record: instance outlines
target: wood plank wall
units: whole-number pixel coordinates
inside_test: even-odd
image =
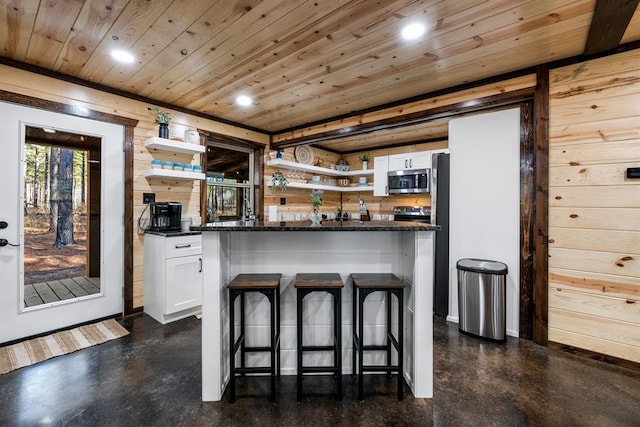
[[[313,135],[410,113],[423,112],[476,99],[535,86],[535,74],[530,74],[457,92],[413,102],[385,109],[357,115],[313,126],[285,132],[273,137],[273,142],[280,142],[303,136]],[[420,196],[412,195],[396,195],[385,197],[374,197],[371,192],[343,192],[342,205],[344,212],[358,213],[359,199],[364,199],[371,214],[384,216],[392,213],[393,205],[430,205],[429,195]],[[291,216],[309,214],[311,210],[309,190],[289,189],[283,194],[274,194],[265,190],[264,218],[268,217],[269,204],[278,206],[278,214]],[[444,137],[442,141],[416,144],[378,150],[367,150],[343,156],[352,169],[361,167],[359,156],[364,153],[368,153],[370,160],[368,167],[373,168],[373,158],[379,156],[445,148],[449,145]],[[340,205],[340,192],[324,192],[321,213],[335,213],[335,208]],[[315,159],[322,158],[325,165],[336,163],[340,156],[331,152],[314,148]],[[285,160],[294,160],[294,148],[284,149],[283,155]],[[267,184],[275,170],[266,166],[264,179]],[[384,146],[383,142],[377,140],[376,133],[367,135]],[[286,205],[279,204],[281,196],[286,198]],[[306,174],[305,178],[310,180],[310,174]],[[286,175],[287,171],[281,170]]]
[[[144,142],[148,137],[157,136],[157,125],[154,121],[154,117],[148,109],[153,105],[77,85],[6,66],[0,64],[0,89],[7,91],[121,116],[140,120],[134,132],[134,177],[133,212],[134,230],[137,230],[137,220],[146,206],[142,203],[142,192],[155,192],[157,201],[177,201],[183,203],[183,216],[199,216],[200,208],[199,182],[180,181],[148,180],[143,175],[144,171],[150,168],[150,162],[152,158],[177,161],[190,161],[189,156],[169,153],[151,152],[144,147]],[[168,110],[171,114],[170,137],[182,137],[186,129],[203,129],[268,145],[268,136],[259,133],[179,112]],[[143,236],[135,234],[133,240],[134,308],[143,307],[143,279],[144,275],[143,256]],[[198,164],[199,160],[195,155],[190,162]],[[143,216],[148,217],[148,211]]]
[[[640,363],[640,179],[626,179],[626,168],[640,166],[640,49],[552,70],[550,76],[549,227],[549,341],[555,342]]]

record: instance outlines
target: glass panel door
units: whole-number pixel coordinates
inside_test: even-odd
[[[99,168],[101,144],[101,138],[26,125],[24,153],[24,308],[68,300],[100,293],[100,172]],[[94,195],[90,200],[88,194]]]

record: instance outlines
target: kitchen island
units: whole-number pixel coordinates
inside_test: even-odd
[[[294,375],[296,368],[296,338],[295,291],[292,281],[297,273],[338,272],[345,283],[342,299],[343,374],[351,374],[352,346],[351,273],[392,273],[406,282],[404,314],[404,377],[416,398],[431,398],[433,393],[433,328],[434,234],[440,227],[421,223],[382,221],[367,221],[324,222],[321,227],[312,227],[309,222],[240,222],[209,223],[190,230],[203,232],[202,367],[202,401],[216,401],[221,399],[229,379],[229,327],[228,296],[225,285],[239,273],[281,273],[281,367],[283,375]],[[321,293],[304,299],[309,308],[305,313],[305,341],[320,345],[330,341],[331,318],[331,299]],[[269,323],[268,304],[261,294],[247,300],[247,341],[257,345],[267,345]],[[384,338],[384,294],[378,293],[368,297],[365,312],[365,341],[381,343]],[[268,354],[248,355],[247,366],[268,366]],[[312,364],[330,363],[330,354],[313,355]],[[372,364],[382,362],[384,356],[383,352],[369,357]]]

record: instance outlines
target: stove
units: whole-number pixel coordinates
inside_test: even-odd
[[[431,223],[431,206],[397,206],[393,208],[394,218],[395,221],[412,222]]]

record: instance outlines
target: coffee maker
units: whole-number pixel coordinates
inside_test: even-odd
[[[181,213],[182,207],[180,202],[156,202],[150,204],[150,229],[154,231],[181,231]]]

